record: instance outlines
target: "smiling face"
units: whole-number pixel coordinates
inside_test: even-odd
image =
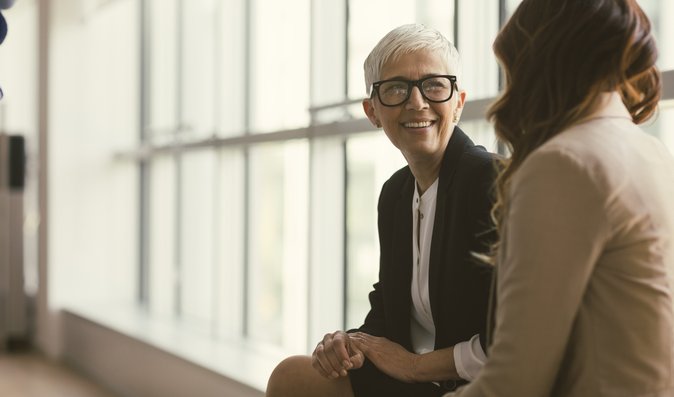
[[[402,152],[408,163],[415,162],[421,163],[441,159],[455,125],[455,113],[457,120],[462,109],[465,96],[464,91],[455,91],[450,101],[439,103],[428,102],[422,96],[418,88],[414,87],[408,100],[399,106],[391,107],[383,106],[376,95],[363,101],[364,109],[369,119],[374,125],[381,126],[392,143]],[[452,74],[441,57],[427,50],[420,50],[402,56],[398,59],[385,64],[380,73],[381,80],[396,78],[415,80],[434,75]]]

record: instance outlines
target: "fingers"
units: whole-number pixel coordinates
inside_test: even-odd
[[[376,341],[375,338],[370,335],[358,332],[351,335],[351,341],[352,345],[362,352],[366,353],[370,346]]]
[[[378,362],[383,351],[381,341],[382,343],[383,338],[376,337],[371,335],[359,332],[357,332],[350,335],[351,345],[355,353],[360,353],[360,358],[356,356],[356,360],[360,359],[362,362],[366,357],[374,362]]]
[[[325,360],[324,355],[325,357],[323,342],[321,341],[317,346],[314,351],[312,355],[312,367],[320,373],[323,376],[327,378],[331,377],[333,371],[329,364]]]
[[[348,335],[342,331],[338,331],[332,334],[326,334],[321,342],[319,342],[312,355],[312,366],[323,376],[330,379],[335,379],[341,376],[347,376],[347,370],[352,368],[353,366],[349,359],[349,355],[347,349],[348,343]]]
[[[341,366],[348,366],[349,355],[348,351],[349,339],[349,335],[342,331],[338,331],[332,334],[331,343],[332,343],[331,347],[335,355],[335,359],[341,363]],[[324,340],[325,343],[325,337]]]
[[[350,357],[350,361],[352,365],[352,369],[357,369],[362,367],[364,363],[365,357],[364,353],[360,351],[358,351]]]
[[[351,366],[348,360],[349,356],[347,350],[348,335],[342,331],[337,331],[334,333],[325,335],[323,340],[325,355],[337,376],[333,375],[335,377],[347,375],[347,369]]]

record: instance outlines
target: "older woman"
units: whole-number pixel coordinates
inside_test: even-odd
[[[491,269],[475,259],[475,253],[485,253],[490,244],[490,192],[495,173],[492,155],[473,143],[457,125],[465,99],[465,92],[459,89],[460,69],[458,52],[439,32],[414,23],[394,29],[379,42],[365,61],[365,79],[369,97],[363,101],[364,110],[372,124],[383,130],[393,144],[401,151],[408,165],[394,174],[382,187],[378,208],[380,247],[380,266],[379,279],[370,295],[371,309],[360,329],[327,334],[317,345],[311,357],[298,356],[287,359],[276,368],[269,381],[267,395],[272,396],[438,396],[466,380],[474,378],[485,360],[483,346]]]
[[[498,182],[498,215],[501,239],[497,261],[496,325],[488,361],[477,379],[455,395],[463,397],[618,396],[674,397],[674,325],[672,272],[674,267],[674,160],[661,143],[635,126],[652,116],[660,96],[660,77],[655,65],[657,51],[649,21],[635,0],[524,0],[496,39],[493,47],[508,77],[504,93],[489,111],[500,139],[509,145],[513,154]]]

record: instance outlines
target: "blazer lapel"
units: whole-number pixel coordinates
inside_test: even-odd
[[[395,218],[392,238],[393,248],[395,252],[393,259],[394,273],[401,276],[395,279],[396,285],[390,286],[394,292],[395,306],[400,309],[395,311],[401,315],[396,317],[394,329],[400,330],[400,338],[399,343],[411,350],[411,340],[409,320],[409,315],[411,308],[411,298],[412,260],[412,200],[414,189],[414,177],[410,174],[402,190],[395,207]]]
[[[445,271],[443,257],[443,243],[452,237],[448,235],[448,220],[447,218],[449,197],[452,193],[452,183],[455,172],[466,146],[473,146],[472,141],[467,136],[459,127],[455,127],[444,154],[439,176],[437,197],[430,257],[429,262],[429,296],[435,324],[439,324],[439,319],[435,317],[437,313],[441,313],[440,307],[444,303],[439,301],[439,294],[443,287],[441,284],[443,280],[442,276]]]

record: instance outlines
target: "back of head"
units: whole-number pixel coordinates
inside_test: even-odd
[[[603,93],[614,91],[619,92],[634,121],[638,123],[648,119],[655,110],[661,92],[660,75],[655,65],[657,52],[649,21],[635,0],[524,0],[494,41],[494,52],[501,63],[506,77],[506,86],[502,95],[489,109],[488,116],[494,123],[497,137],[510,148],[511,154],[497,180],[497,200],[492,213],[500,229],[511,178],[530,153],[556,135],[595,112],[600,105]]]
[[[445,60],[448,72],[457,76],[457,80],[460,79],[460,59],[457,49],[439,31],[427,27],[421,24],[406,24],[393,29],[382,38],[369,54],[364,63],[364,70],[367,95],[371,95],[371,84],[381,79],[381,73],[383,66],[392,61],[394,62],[403,55],[422,50],[435,52]]]
[[[660,75],[655,66],[657,51],[649,21],[635,0],[524,0],[494,41],[494,50],[504,69],[506,77],[506,87],[503,95],[488,112],[493,120],[500,138],[510,145],[514,156],[525,155],[553,136],[596,110],[601,92],[619,91],[635,122],[640,123],[652,116],[660,96]]]

